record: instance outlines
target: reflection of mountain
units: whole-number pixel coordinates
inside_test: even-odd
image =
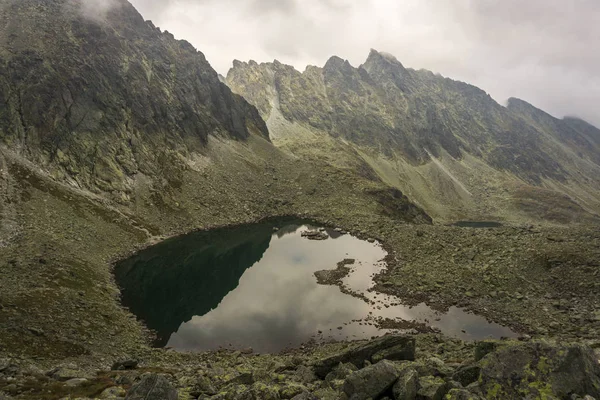
[[[181,323],[189,320],[196,315],[204,315],[219,304],[223,297],[238,286],[240,278],[246,270],[262,258],[270,243],[273,226],[270,222],[231,229],[220,229],[208,232],[199,232],[166,241],[141,252],[131,258],[117,264],[115,270],[117,280],[122,289],[123,302],[135,314],[146,322],[147,326],[157,332],[156,346],[164,346],[173,332],[177,331]]]

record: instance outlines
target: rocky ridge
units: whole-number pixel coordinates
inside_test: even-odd
[[[454,220],[466,217],[478,219],[491,218],[518,221],[542,219],[553,222],[587,221],[599,212],[600,198],[598,191],[600,172],[598,138],[600,131],[585,122],[574,119],[558,120],[520,100],[512,99],[507,108],[498,104],[485,92],[471,85],[445,78],[427,71],[405,68],[394,56],[372,50],[366,62],[357,68],[338,57],[331,57],[322,68],[310,66],[302,73],[279,62],[257,64],[236,61],[226,77],[228,85],[256,106],[267,123],[275,145],[302,157],[327,159],[330,163],[348,168],[372,179],[379,179],[398,188],[438,220]]]

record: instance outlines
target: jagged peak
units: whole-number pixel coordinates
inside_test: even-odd
[[[395,56],[390,53],[380,51],[373,49],[371,49],[368,57],[366,61],[363,65],[366,66],[371,65],[376,63],[379,64],[383,62],[389,64],[395,65],[400,67],[404,69],[403,65]]]
[[[325,64],[323,68],[326,71],[332,71],[336,70],[345,72],[354,71],[355,69],[349,62],[348,60],[345,60],[337,56],[331,56]]]

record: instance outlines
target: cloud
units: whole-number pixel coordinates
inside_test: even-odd
[[[107,14],[111,9],[122,6],[124,4],[119,0],[69,0],[62,5],[67,10],[74,10],[82,14],[86,18],[99,22],[105,20]]]
[[[560,0],[454,0],[308,0],[131,0],[143,15],[157,25],[194,44],[220,73],[226,73],[233,59],[264,61],[280,60],[302,70],[307,64],[322,65],[333,54],[347,59],[356,66],[363,62],[371,47],[394,54],[404,65],[418,69],[423,68],[474,84],[487,91],[502,104],[510,96],[522,98],[558,116],[578,115],[600,126],[596,104],[600,104],[600,52],[596,51],[600,30],[600,3],[596,0],[575,0],[568,2]]]

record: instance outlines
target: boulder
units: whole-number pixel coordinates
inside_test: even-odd
[[[600,398],[600,366],[591,348],[581,345],[554,345],[544,342],[528,342],[508,345],[485,356],[480,362],[481,371],[478,383],[484,397],[491,400],[510,398],[551,398],[566,399],[573,395],[584,396],[589,395],[596,398]]]
[[[484,340],[486,341],[481,341],[476,344],[475,349],[474,358],[475,356],[475,361],[479,361],[488,354],[494,351],[501,346],[500,342],[493,340]]]
[[[100,394],[99,398],[105,400],[112,400],[125,397],[126,393],[126,392],[123,388],[118,386],[114,386],[106,389]]]
[[[313,382],[318,379],[313,370],[305,365],[301,365],[296,368],[295,372],[292,376],[292,381],[299,382],[304,384],[308,384]]]
[[[317,376],[324,378],[334,368],[341,363],[351,363],[360,368],[364,365],[364,361],[372,361],[372,356],[386,349],[394,348],[394,360],[414,360],[415,356],[415,338],[407,335],[387,335],[382,337],[326,358],[318,361],[314,365],[314,370]]]
[[[416,362],[413,364],[419,375],[422,376],[432,375],[433,376],[444,377],[451,376],[454,372],[454,368],[447,365],[440,359],[436,357],[430,357],[423,361]]]
[[[445,395],[445,400],[484,400],[483,398],[478,395],[471,392],[465,389],[452,389]]]
[[[418,374],[416,370],[412,368],[404,368],[401,373],[397,381],[393,386],[392,390],[393,394],[395,400],[414,400],[416,397],[419,383]]]
[[[377,398],[393,386],[400,374],[394,363],[384,360],[378,363],[362,369],[349,375],[344,383],[343,390],[349,400],[364,400]]]
[[[88,382],[88,379],[84,378],[74,378],[65,382],[65,385],[69,387],[76,387]]]
[[[243,384],[244,385],[252,385],[255,381],[253,374],[250,372],[246,373],[242,373],[239,375],[231,379],[224,384],[225,386],[230,384],[237,385]]]
[[[417,392],[417,395],[420,400],[442,400],[448,391],[447,383],[440,377],[429,376],[419,378],[419,388]]]
[[[61,381],[68,381],[77,378],[88,378],[87,374],[80,370],[74,368],[70,366],[66,366],[64,367],[60,367],[53,370],[47,373],[47,375],[56,380]]]
[[[478,380],[480,373],[481,369],[479,365],[466,365],[468,366],[463,366],[458,369],[452,376],[453,380],[458,382],[465,387]]]
[[[325,377],[325,381],[328,382],[338,379],[344,380],[352,373],[357,371],[358,369],[354,364],[350,363],[341,363],[336,367]]]
[[[193,383],[190,393],[193,396],[198,397],[203,394],[208,395],[216,395],[217,391],[209,378],[205,376],[201,375],[197,377]]]
[[[131,370],[137,368],[138,364],[138,361],[133,359],[128,359],[126,360],[122,360],[118,361],[113,364],[111,369],[114,370]]]
[[[303,385],[295,383],[290,383],[279,389],[279,394],[281,399],[291,399],[301,394],[308,392],[307,388]]]
[[[155,374],[147,374],[142,377],[141,381],[135,384],[127,394],[124,400],[178,400],[178,395],[177,391],[164,376]]]
[[[314,395],[310,393],[306,392],[297,395],[290,400],[318,400],[318,398]]]

